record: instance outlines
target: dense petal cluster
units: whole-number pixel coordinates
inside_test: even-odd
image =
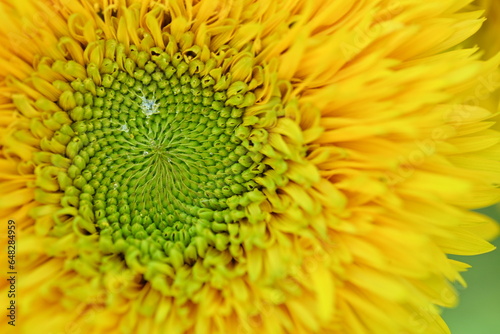
[[[0,2],[0,183],[0,217],[17,221],[18,231],[18,271],[24,273],[20,283],[19,318],[20,332],[69,333],[375,333],[448,333],[438,308],[456,304],[453,282],[464,284],[460,274],[468,265],[447,258],[447,254],[475,255],[494,248],[485,240],[497,234],[496,223],[470,210],[500,201],[500,134],[491,129],[493,112],[483,104],[500,85],[499,58],[465,42],[481,27],[482,13],[467,0],[419,1],[207,0],[123,1],[115,0],[21,0]],[[1,293],[8,288],[2,280]]]

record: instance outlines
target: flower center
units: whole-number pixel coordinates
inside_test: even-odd
[[[252,128],[252,117],[245,115],[245,107],[253,103],[255,96],[242,81],[232,82],[215,72],[199,73],[212,63],[192,60],[178,52],[172,56],[153,47],[149,53],[132,48],[129,56],[120,60],[124,65],[125,70],[120,69],[116,59],[104,58],[100,67],[92,63],[87,65],[88,78],[78,78],[70,83],[74,91],[66,90],[59,99],[60,106],[68,112],[73,123],[56,132],[55,137],[66,138],[66,156],[72,160],[66,172],[73,184],[64,189],[67,202],[77,204],[81,217],[95,224],[103,252],[124,254],[129,266],[140,265],[152,260],[170,264],[177,268],[185,263],[192,264],[211,247],[221,251],[230,248],[230,235],[237,233],[240,220],[256,221],[264,219],[261,211],[254,209],[265,199],[255,178],[262,177],[268,168],[263,162],[264,156],[258,150],[268,133],[263,130]]]

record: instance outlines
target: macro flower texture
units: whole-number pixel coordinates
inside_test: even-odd
[[[381,334],[450,333],[440,315],[442,308],[457,305],[456,287],[468,265],[448,258],[448,254],[473,255],[493,250],[489,241],[499,232],[495,221],[472,210],[500,202],[500,134],[493,128],[498,106],[488,102],[500,85],[500,55],[483,50],[484,38],[473,39],[485,20],[481,1],[464,0],[157,0],[4,0],[0,1],[0,215],[3,222],[16,221],[17,316],[15,329],[3,320],[0,328],[18,333],[216,334],[285,333]],[[8,280],[0,281],[0,295],[7,296]]]

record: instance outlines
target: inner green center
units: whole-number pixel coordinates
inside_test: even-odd
[[[65,91],[60,99],[73,121],[72,127],[63,127],[55,136],[67,138],[66,154],[72,161],[67,171],[73,185],[65,189],[66,197],[75,197],[81,216],[94,223],[100,236],[102,249],[107,252],[138,256],[142,263],[150,259],[171,263],[176,267],[185,262],[193,262],[206,251],[207,247],[213,247],[221,251],[229,247],[229,235],[239,228],[237,222],[246,219],[251,221],[260,218],[251,214],[251,205],[260,203],[264,197],[254,179],[266,171],[262,154],[256,149],[265,134],[254,130],[245,118],[245,108],[255,97],[243,82],[228,83],[209,74],[199,75],[201,69],[208,65],[198,60],[191,60],[179,53],[171,57],[164,52],[153,50],[123,60],[126,70],[120,70],[115,61],[105,58],[100,67],[87,65],[88,78],[74,80],[71,84],[73,92]]]

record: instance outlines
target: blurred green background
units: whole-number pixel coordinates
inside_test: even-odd
[[[460,296],[460,302],[457,308],[452,309],[448,309],[443,312],[443,317],[450,327],[452,334],[500,334],[500,239],[496,239],[493,243],[498,248],[494,251],[486,254],[471,257],[461,256],[454,256],[453,258],[472,265],[468,272],[463,273],[463,275],[469,286],[465,289],[458,287],[458,291]],[[500,222],[500,210],[498,206],[485,209],[479,211],[492,217]]]

